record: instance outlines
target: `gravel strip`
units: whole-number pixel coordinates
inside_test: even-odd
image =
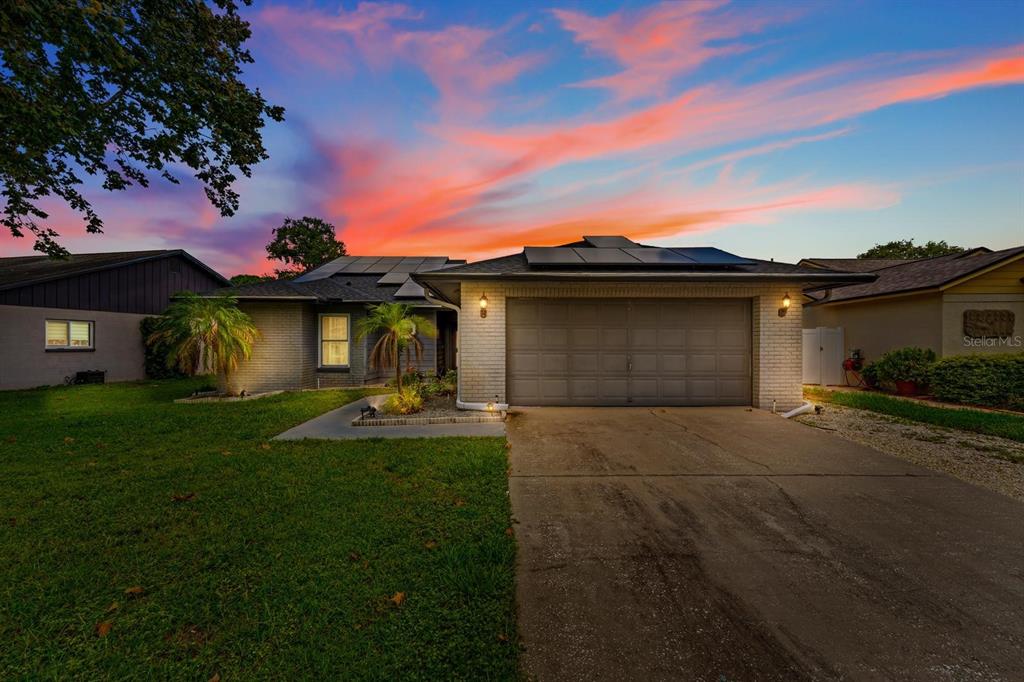
[[[795,418],[801,423],[830,431],[843,438],[862,444],[921,466],[946,473],[967,482],[987,488],[1024,502],[1024,443],[996,437],[903,420],[892,416],[825,403],[821,415],[809,414]]]

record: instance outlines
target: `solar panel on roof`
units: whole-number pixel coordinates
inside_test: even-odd
[[[678,247],[671,250],[692,259],[698,264],[703,265],[736,265],[751,264],[753,261],[735,255],[713,247]]]
[[[680,254],[668,249],[652,247],[645,248],[640,247],[623,250],[645,264],[686,265],[691,265],[696,264],[696,261],[682,254]]]
[[[405,282],[394,294],[395,298],[420,298],[424,297],[424,288],[410,279]]]
[[[380,257],[377,261],[364,271],[367,274],[382,274],[393,271],[402,261],[402,257]]]
[[[392,270],[392,272],[415,272],[423,261],[425,259],[421,257],[419,258],[403,258]]]
[[[602,248],[626,248],[638,246],[636,243],[623,236],[583,236],[584,241],[593,247]]]
[[[597,264],[634,265],[639,263],[638,259],[628,253],[624,249],[618,248],[576,248],[575,251],[586,263]]]
[[[342,256],[296,278],[295,282],[305,282],[328,278],[340,270],[355,258],[354,257]]]
[[[416,272],[425,272],[431,270],[440,269],[449,265],[449,259],[446,257],[426,257],[421,264],[417,267]],[[460,263],[465,263],[465,261],[452,262],[456,264]]]
[[[379,257],[374,256],[372,257],[358,257],[339,271],[343,273],[352,273],[352,274],[365,272],[370,267],[378,261]]]
[[[409,273],[392,271],[381,276],[377,281],[377,285],[392,285],[404,283],[409,277]]]
[[[563,247],[526,247],[524,250],[528,263],[532,265],[559,265],[580,264],[584,263],[583,259],[579,256],[573,248]]]

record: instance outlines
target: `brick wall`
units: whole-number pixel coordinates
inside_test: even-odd
[[[754,406],[770,410],[774,400],[778,411],[786,411],[802,404],[802,352],[800,283],[733,285],[656,283],[588,283],[480,282],[462,281],[463,311],[459,318],[460,350],[460,372],[463,400],[469,402],[506,401],[506,372],[505,361],[506,339],[505,299],[513,297],[568,298],[668,298],[676,297],[705,298],[752,298],[752,322],[753,344],[752,373]],[[793,304],[784,318],[777,315],[782,299],[788,292]],[[488,299],[487,318],[479,317],[479,299],[485,293]]]
[[[252,358],[241,363],[237,371],[231,374],[229,390],[253,393],[275,390],[285,390],[315,387],[316,349],[316,317],[312,305],[303,303],[251,302],[241,302],[238,307],[250,315],[262,334],[262,338],[254,346]],[[226,388],[221,376],[221,389]]]
[[[356,324],[367,313],[364,304],[335,304],[319,306],[304,303],[243,302],[238,306],[250,315],[264,337],[254,345],[253,358],[243,362],[231,378],[232,390],[252,393],[274,390],[359,386],[369,383],[382,383],[393,376],[393,370],[374,371],[367,364],[368,350],[376,340],[374,336],[359,340],[356,336]],[[351,315],[349,367],[344,369],[322,369],[318,367],[318,316],[323,313],[345,313]],[[436,366],[436,340],[423,337],[424,352],[421,361],[415,364],[425,373],[433,373]],[[435,321],[436,313],[432,310],[418,310],[421,314]],[[226,388],[222,377],[219,384],[222,390]]]

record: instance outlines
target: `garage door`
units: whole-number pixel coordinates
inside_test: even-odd
[[[688,300],[548,299],[508,299],[507,304],[507,379],[510,405],[749,405],[751,401],[751,312],[749,299]]]

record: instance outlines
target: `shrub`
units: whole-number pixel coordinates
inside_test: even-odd
[[[861,373],[864,380],[868,387],[874,388],[879,386],[879,381],[877,369],[877,363],[868,363],[863,369]]]
[[[169,345],[165,340],[159,340],[151,341],[152,334],[157,330],[157,326],[160,321],[160,317],[146,317],[141,320],[140,329],[144,345],[144,367],[146,377],[150,379],[163,379],[180,378],[187,376],[176,368],[168,368],[167,363]]]
[[[457,388],[457,376],[454,371],[450,370],[440,377],[428,377],[419,385],[421,394],[427,398],[439,396],[449,397],[455,395]]]
[[[936,398],[945,401],[1024,410],[1024,353],[1002,355],[974,355],[949,357],[935,363],[931,377],[931,389]]]
[[[890,351],[884,354],[872,365],[874,374],[879,382],[886,383],[901,381],[911,381],[923,386],[928,384],[932,366],[936,360],[936,354],[933,350],[914,347],[908,347]]]
[[[415,413],[423,410],[423,398],[418,388],[413,386],[405,386],[399,391],[389,396],[383,406],[384,411],[388,413],[405,415]]]

